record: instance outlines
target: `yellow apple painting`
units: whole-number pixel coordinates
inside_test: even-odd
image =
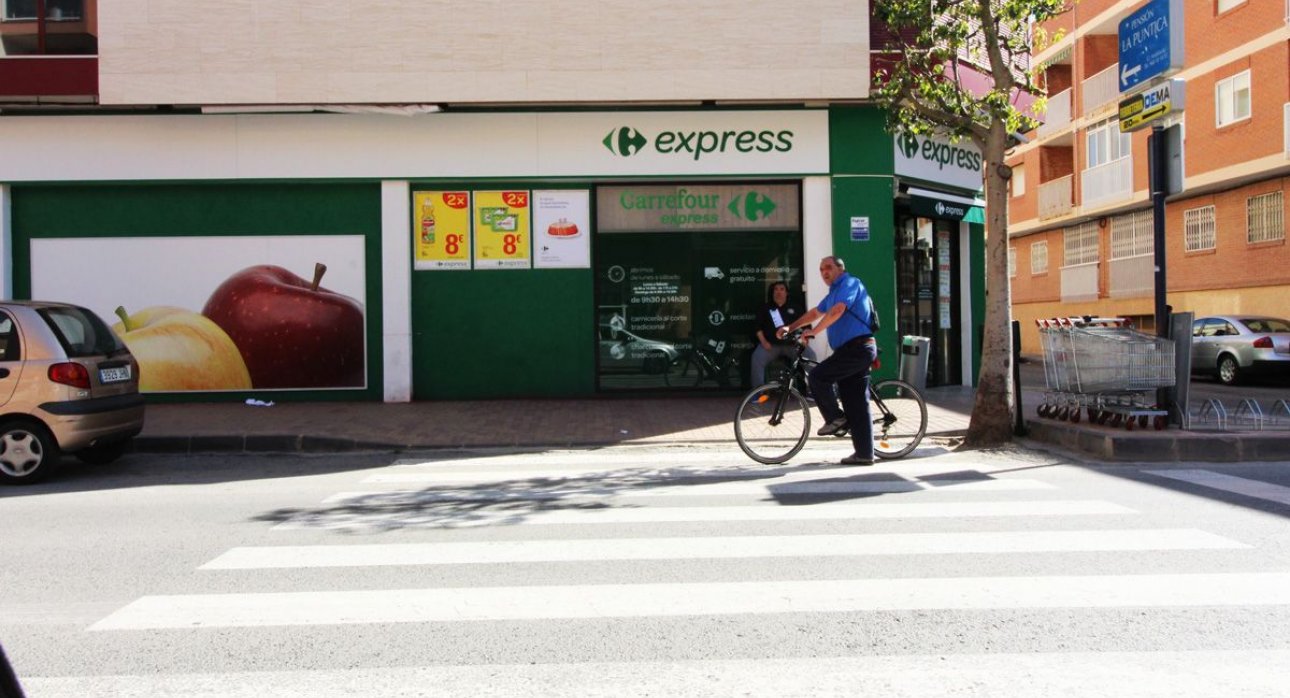
[[[139,362],[142,392],[355,389],[367,387],[364,236],[336,235],[331,236],[211,236],[148,238],[65,238],[32,240],[32,298],[66,301],[89,307],[102,317],[119,320],[112,326]]]
[[[236,345],[220,327],[202,315],[172,306],[154,306],[129,316],[123,307],[119,307],[116,314],[122,319],[111,328],[120,336],[140,364],[140,391],[149,392],[251,389],[252,383],[246,365]]]

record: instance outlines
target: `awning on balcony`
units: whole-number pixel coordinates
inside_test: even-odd
[[[907,191],[910,197],[911,212],[926,217],[965,221],[984,225],[984,200],[933,190],[909,187]]]

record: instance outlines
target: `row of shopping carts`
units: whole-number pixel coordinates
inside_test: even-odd
[[[1128,429],[1152,427],[1163,430],[1169,414],[1157,404],[1156,389],[1175,385],[1176,373],[1173,341],[1136,331],[1125,318],[1068,317],[1037,320],[1044,352],[1046,393],[1038,412],[1041,417],[1079,422],[1084,413],[1090,422]]]

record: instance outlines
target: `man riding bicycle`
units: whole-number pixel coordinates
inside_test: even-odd
[[[840,460],[843,465],[873,465],[874,459],[873,428],[869,406],[868,394],[870,369],[877,355],[877,347],[873,336],[871,304],[866,288],[858,278],[846,273],[844,260],[831,254],[820,261],[820,274],[830,290],[819,304],[790,325],[779,330],[776,335],[782,337],[801,327],[819,322],[804,333],[801,341],[805,342],[822,331],[826,331],[832,355],[817,366],[808,376],[809,388],[826,423],[816,434],[823,436],[838,434],[849,429],[854,448],[853,454]],[[837,385],[837,398],[832,388]]]

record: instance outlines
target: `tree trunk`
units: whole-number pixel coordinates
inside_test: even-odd
[[[1003,123],[997,122],[990,127],[984,150],[986,181],[986,303],[980,373],[977,382],[974,406],[964,445],[965,449],[995,446],[1009,442],[1013,435],[1014,400],[1013,396],[1011,330],[1011,293],[1008,269],[1007,199],[1008,191],[1003,169],[1008,134]]]

